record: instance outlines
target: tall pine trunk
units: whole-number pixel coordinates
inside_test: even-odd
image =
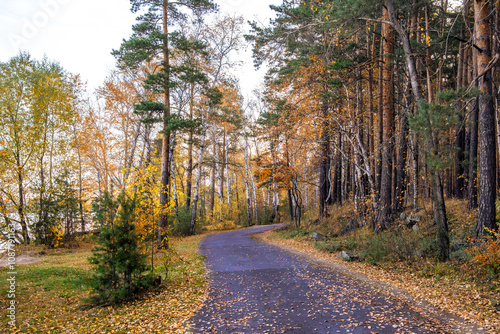
[[[496,215],[495,203],[496,197],[496,150],[495,127],[495,113],[493,97],[492,78],[492,73],[491,68],[488,68],[491,59],[489,15],[489,0],[474,0],[475,20],[475,44],[478,48],[477,61],[477,65],[479,76],[478,84],[480,93],[479,98],[479,136],[480,140],[479,147],[480,151],[479,170],[479,200],[478,223],[476,231],[477,235],[484,235],[488,230],[497,230],[497,226],[495,221]]]
[[[170,165],[169,161],[170,145],[170,133],[168,129],[170,114],[170,78],[168,36],[168,0],[163,0],[163,55],[163,63],[165,74],[164,94],[163,92],[165,108],[163,119],[162,147],[161,152],[161,179],[160,202],[160,211],[158,223],[158,230],[157,245],[159,249],[164,249],[168,248],[166,230],[168,223],[168,218],[170,182]]]
[[[324,101],[322,108],[322,124],[320,142],[320,150],[319,177],[319,217],[324,218],[326,215],[326,202],[328,198],[329,184],[329,177],[328,175],[330,167],[330,156],[328,120],[328,106]]]
[[[383,114],[383,131],[382,154],[382,169],[380,193],[379,215],[377,221],[381,228],[388,228],[391,222],[391,202],[393,154],[393,123],[394,119],[393,92],[393,51],[394,53],[393,29],[391,25],[384,23],[382,24],[383,52],[384,58],[382,75],[383,79],[383,102],[382,106]],[[387,10],[384,6],[383,15],[385,21],[389,21],[389,15]]]

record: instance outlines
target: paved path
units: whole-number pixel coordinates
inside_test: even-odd
[[[439,321],[412,309],[402,301],[378,293],[371,287],[304,258],[252,239],[251,234],[271,229],[273,226],[261,226],[249,229],[227,232],[206,237],[200,245],[200,252],[207,257],[206,263],[210,271],[210,288],[208,300],[191,321],[191,332],[196,333],[349,333],[415,333],[450,332]]]

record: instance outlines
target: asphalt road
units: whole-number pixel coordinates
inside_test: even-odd
[[[381,294],[371,286],[355,279],[348,277],[322,265],[251,238],[252,234],[273,228],[273,226],[260,226],[250,229],[227,232],[206,237],[200,245],[200,252],[207,257],[206,263],[210,273],[210,289],[208,299],[200,311],[191,320],[191,333],[373,333],[450,333],[448,325],[436,319],[433,315],[411,307],[404,301]]]

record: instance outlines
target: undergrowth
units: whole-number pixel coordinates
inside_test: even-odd
[[[500,278],[500,233],[492,232],[490,237],[479,240],[473,238],[477,219],[477,210],[464,210],[465,205],[463,201],[457,200],[446,201],[449,227],[451,261],[444,263],[440,263],[437,258],[438,252],[436,244],[436,227],[433,220],[433,211],[431,203],[423,203],[422,208],[413,213],[410,208],[405,212],[406,216],[413,214],[418,215],[420,220],[415,228],[407,227],[402,219],[395,219],[392,226],[387,230],[376,234],[367,224],[348,234],[342,235],[345,226],[355,218],[353,214],[354,208],[352,204],[346,204],[329,208],[329,216],[322,221],[309,219],[301,228],[289,228],[278,232],[280,238],[301,240],[313,243],[316,249],[331,253],[347,251],[357,256],[360,260],[390,268],[396,263],[411,267],[419,274],[426,276],[433,275],[440,277],[444,274],[459,275],[466,280],[475,281],[480,281],[489,287],[490,281]],[[311,238],[314,232],[321,234],[324,239],[320,240]]]

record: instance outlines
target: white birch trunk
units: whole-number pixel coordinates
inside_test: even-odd
[[[265,207],[266,209],[266,197],[265,190],[263,187],[262,190],[263,204]]]
[[[231,202],[230,196],[231,192],[231,188],[230,173],[228,161],[228,152],[227,139],[227,135],[226,130],[224,134],[225,138],[224,145],[225,162],[226,168],[226,172],[227,178],[226,176],[227,182],[226,188],[227,196],[227,203],[228,207],[230,206]]]
[[[223,201],[223,193],[222,184],[221,179],[222,181],[221,172],[221,167],[219,161],[219,151],[217,147],[217,131],[215,123],[213,123],[212,127],[214,132],[215,150],[215,154],[216,174],[216,180],[218,192],[219,204],[222,205]]]
[[[252,220],[252,215],[251,211],[252,211],[250,195],[249,194],[249,186],[248,175],[245,175],[245,188],[246,196],[247,212],[248,222],[248,226],[252,226],[253,225]]]
[[[272,206],[271,213],[272,211],[272,216],[276,217],[276,198],[275,183],[273,183],[272,188]],[[271,189],[270,190],[271,192]]]
[[[280,221],[279,203],[280,204],[279,192],[277,188],[277,184],[276,187],[276,213],[278,220],[279,223]]]
[[[252,192],[253,212],[256,222],[258,222],[257,197],[256,196],[255,184],[254,179],[249,162],[248,152],[250,148],[249,147],[248,139],[245,125],[243,125],[244,134],[245,140],[245,165],[247,177],[249,178]]]
[[[197,206],[199,198],[199,191],[201,180],[201,170],[204,151],[205,142],[206,138],[206,133],[208,125],[207,118],[209,116],[204,114],[202,121],[202,132],[198,157],[198,168],[196,176],[195,186],[192,204],[190,227],[190,232],[193,236],[195,233],[195,226],[197,215]]]

